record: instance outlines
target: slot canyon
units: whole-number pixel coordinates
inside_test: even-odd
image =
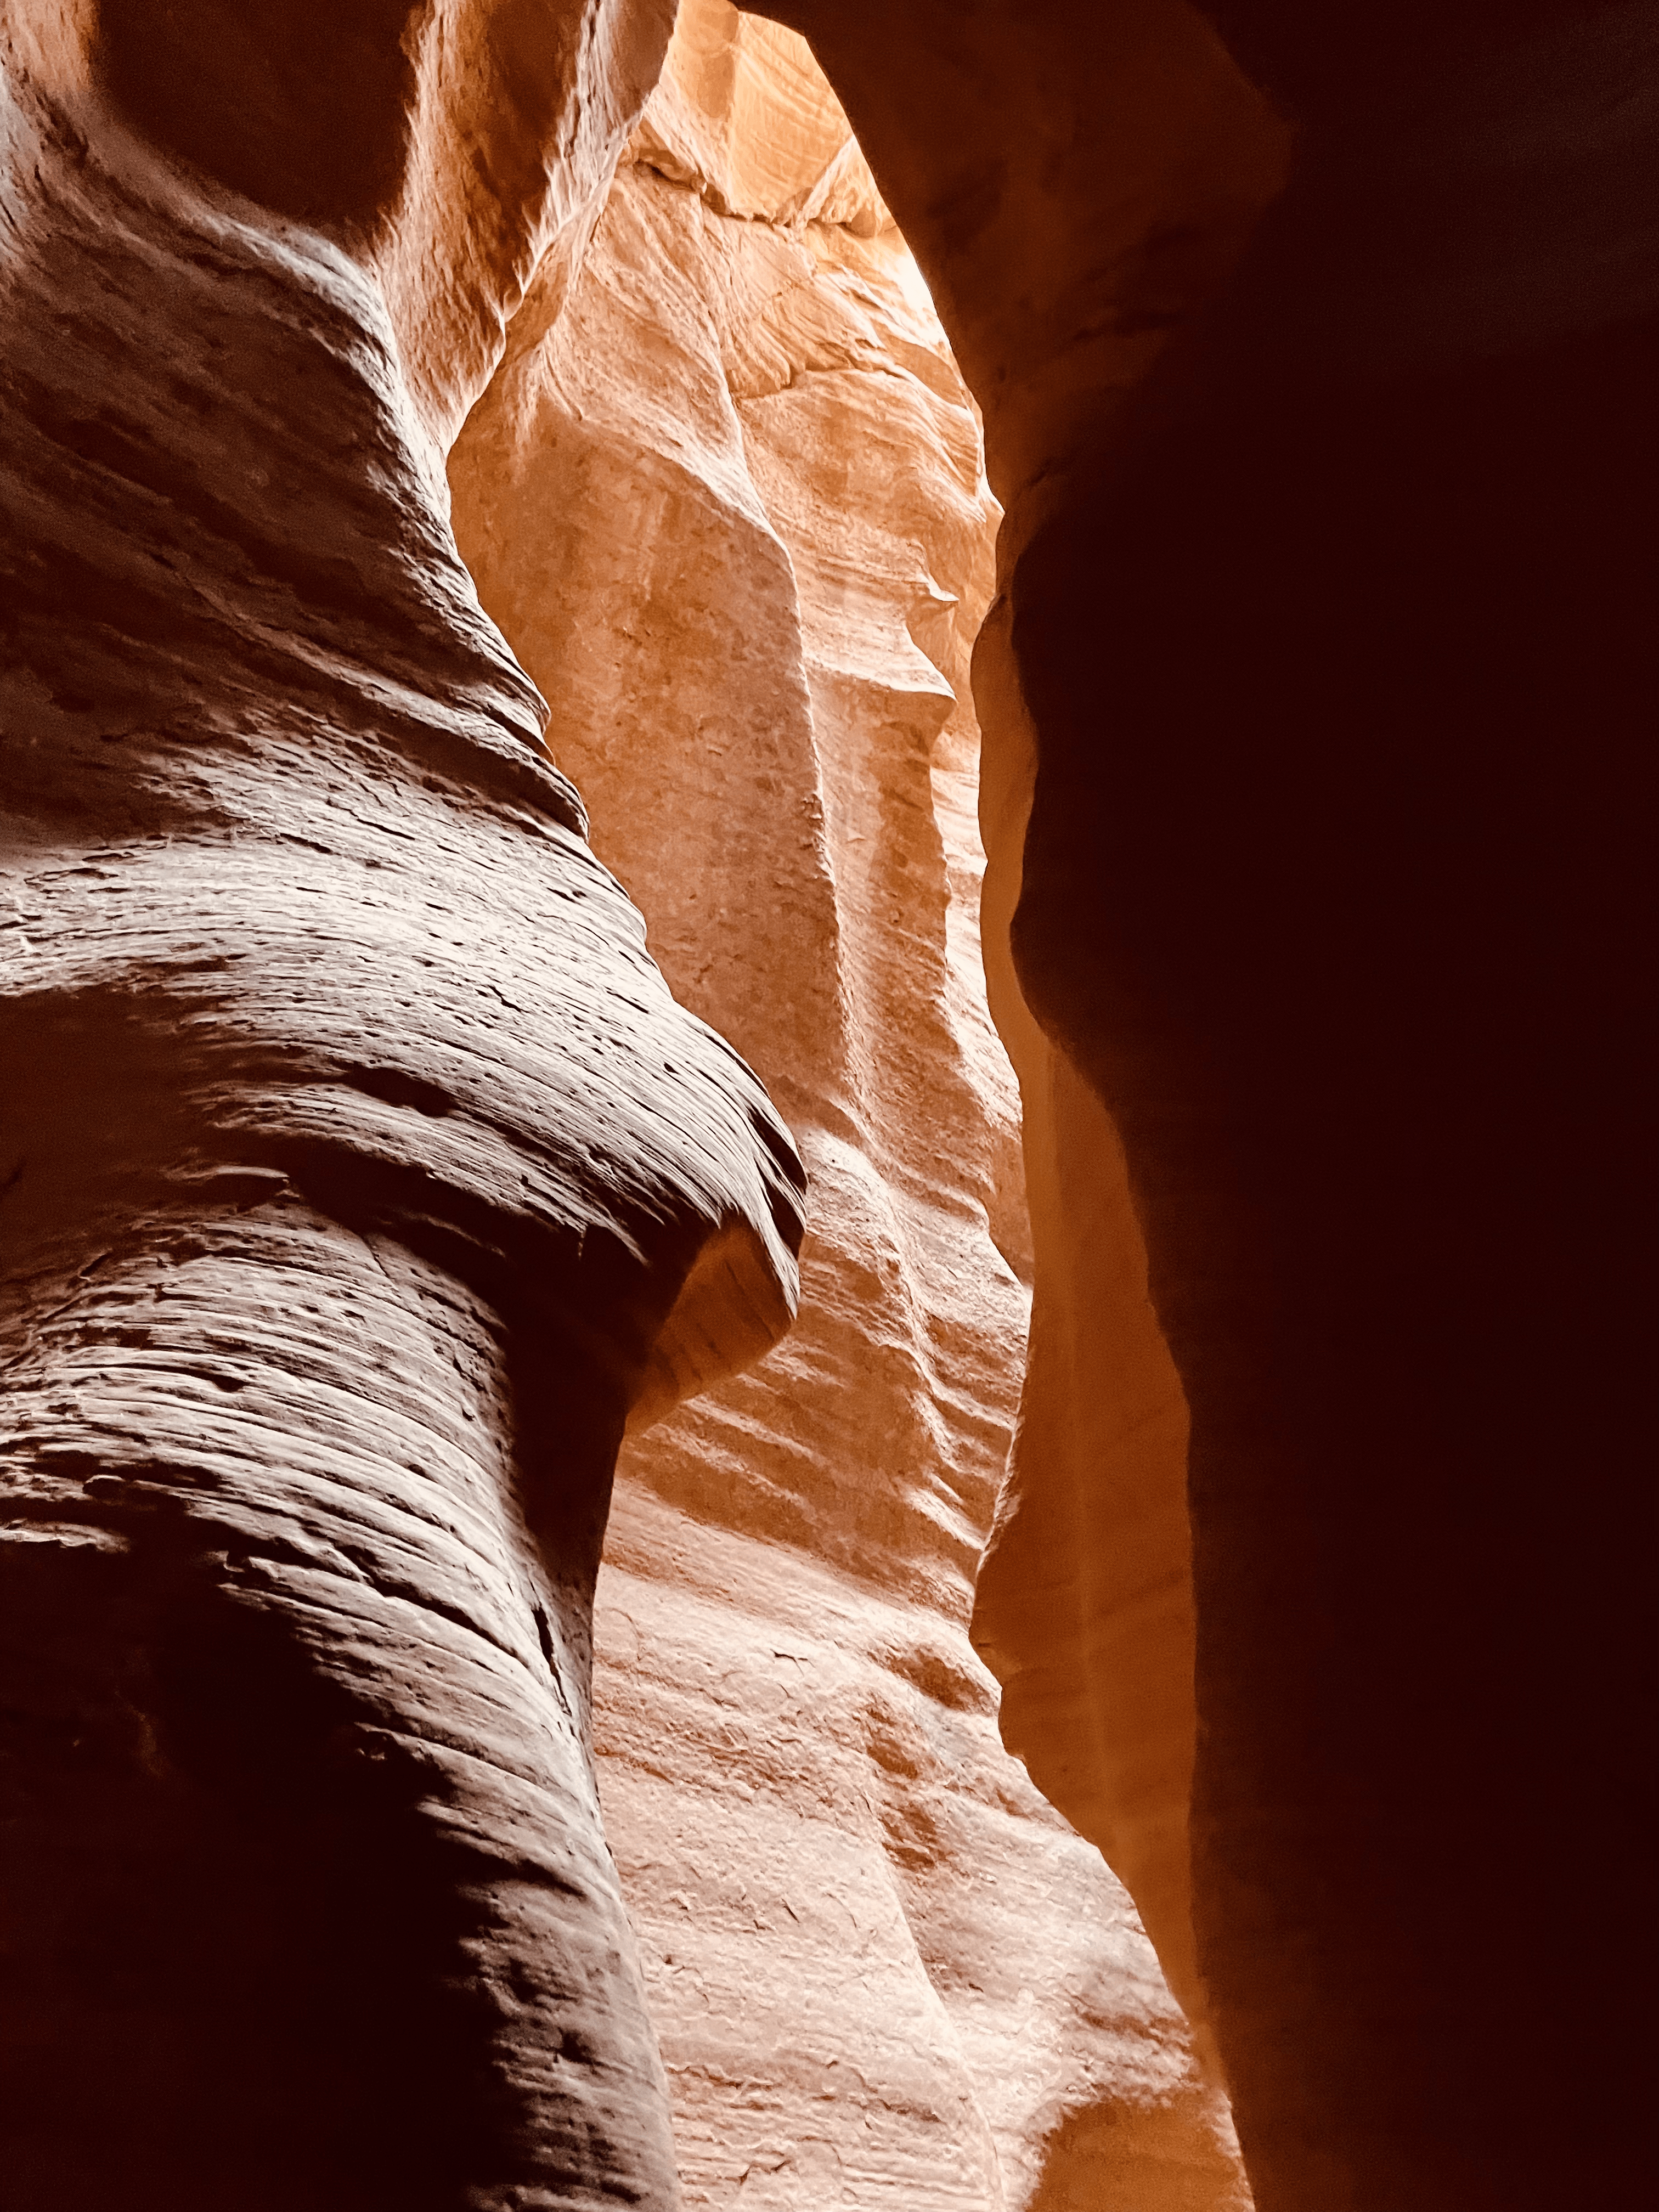
[[[1654,397],[1659,359],[1659,21],[1644,0],[0,0],[0,2212],[1625,2212],[1651,2193],[1652,1806]]]

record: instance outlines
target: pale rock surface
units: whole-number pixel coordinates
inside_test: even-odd
[[[457,532],[485,602],[554,708],[550,742],[586,794],[597,849],[649,915],[652,949],[677,991],[750,1059],[788,1120],[813,1178],[798,1326],[767,1361],[631,1443],[620,1468],[596,1623],[601,1790],[674,2095],[678,2152],[688,2203],[781,2208],[1210,2208],[1245,2203],[1224,2101],[1197,2076],[1188,2034],[1123,1890],[999,1745],[995,1686],[966,1640],[974,1575],[1011,1437],[1023,1362],[1030,1268],[1014,1081],[988,1019],[978,939],[977,734],[967,660],[990,593],[997,508],[983,480],[977,421],[920,277],[808,50],[793,34],[702,0],[683,9],[668,62],[562,312],[527,301],[501,369],[451,458]]]

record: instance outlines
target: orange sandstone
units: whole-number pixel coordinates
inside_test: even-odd
[[[586,794],[597,849],[650,915],[651,948],[678,994],[738,1045],[786,1114],[812,1177],[800,1317],[776,1354],[627,1447],[620,1466],[596,1626],[601,1788],[667,2063],[687,2201],[789,2208],[1059,2205],[1101,2186],[1149,2208],[1243,2203],[1223,2100],[1195,2072],[1186,2033],[1123,1891],[997,1743],[995,1688],[966,1640],[972,1585],[1014,1419],[1027,1322],[1029,1256],[1013,1078],[988,1023],[980,956],[970,650],[991,592],[997,507],[983,479],[977,418],[914,264],[809,53],[793,35],[706,0],[684,9],[667,64],[557,318],[531,297],[450,464],[459,535],[485,600],[554,708],[550,739]]]

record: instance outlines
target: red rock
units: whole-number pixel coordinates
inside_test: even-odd
[[[769,1344],[793,1310],[801,1176],[784,1127],[731,1048],[670,998],[628,900],[587,848],[580,802],[539,742],[544,708],[479,606],[451,539],[427,440],[466,374],[405,382],[404,347],[458,320],[487,360],[491,331],[453,291],[469,254],[495,281],[514,258],[462,225],[422,301],[378,279],[343,210],[289,202],[276,137],[225,146],[225,188],[161,156],[216,160],[220,52],[196,84],[157,77],[111,9],[89,73],[9,78],[3,122],[3,738],[8,817],[3,1022],[7,1419],[0,1627],[7,1721],[4,2197],[11,2207],[653,2203],[676,2195],[661,2071],[594,1792],[589,1713],[592,1587],[623,1419]],[[532,254],[582,163],[501,222]],[[364,131],[409,123],[368,103]],[[288,217],[323,213],[344,244]]]
[[[864,152],[799,46],[714,8],[689,11],[671,82],[633,137],[670,30],[666,5],[9,0],[0,28],[1,1613],[8,2203],[106,2207],[670,2204],[676,2199],[660,2021],[692,2187],[749,2203],[1214,2202],[1238,2191],[1218,2144],[1224,2075],[1261,2212],[1550,2212],[1642,2201],[1653,459],[1651,45],[1639,10],[1533,0],[778,1],[811,40]],[[665,971],[771,1080],[818,1177],[805,1322],[749,1376],[795,1297],[799,1180],[781,1120],[649,957],[448,532],[444,461],[486,597],[550,690]],[[986,477],[1008,512],[975,654],[990,1006],[1019,1071],[1029,1249],[1011,1101],[975,983],[963,661],[991,512],[962,379],[983,410]],[[1005,1684],[1003,1735],[1133,1892],[1212,2087],[1121,1892],[992,1741],[988,1676],[963,1652],[973,1559],[1012,1412],[1009,1357],[1032,1275],[1031,1361],[974,1632]],[[601,1642],[599,1740],[647,1978],[599,1830],[587,1700],[589,1598],[617,1445],[632,1416]]]
[[[1131,1906],[1097,1857],[1056,1820],[996,1741],[994,1686],[966,1642],[971,1581],[1012,1424],[1026,1323],[1028,1254],[1013,1079],[988,1021],[975,916],[981,867],[968,657],[990,590],[997,509],[982,480],[977,422],[927,295],[823,79],[792,36],[709,0],[683,12],[670,58],[556,324],[532,293],[499,375],[452,459],[458,532],[486,602],[555,708],[558,749],[593,811],[595,846],[651,917],[651,945],[680,995],[739,1045],[787,1114],[813,1177],[801,1315],[777,1354],[624,1451],[598,1609],[601,1788],[669,2071],[687,2201],[787,2206],[1048,2203],[1083,2172],[1148,2206],[1243,2202],[1224,2104],[1200,2082]]]

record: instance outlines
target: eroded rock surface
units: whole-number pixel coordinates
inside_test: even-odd
[[[973,952],[942,885],[975,872],[960,676],[985,521],[971,420],[834,109],[799,51],[701,7],[613,195],[671,27],[663,0],[7,0],[0,224],[7,1433],[4,2142],[9,2201],[63,2207],[672,2203],[665,2087],[598,1825],[586,1719],[586,1601],[611,1455],[632,1413],[602,1664],[617,1698],[604,1748],[694,2191],[750,2201],[1086,2201],[1103,2170],[1140,2201],[1207,2203],[1237,2188],[1166,1991],[1096,1865],[990,1747],[987,1681],[961,1655],[1024,1266],[1005,1082],[964,979]],[[1653,27],[1642,7],[1589,0],[773,0],[815,40],[983,406],[989,482],[1009,509],[975,684],[985,738],[992,1000],[1020,1073],[1035,1279],[1031,1374],[976,1632],[1005,1684],[1004,1723],[1054,1802],[1102,1842],[1225,2070],[1262,2212],[1550,2212],[1640,2200],[1648,1909]],[[768,1382],[722,1387],[705,1416],[643,1433],[777,1331],[791,1296],[795,1182],[781,1125],[712,1034],[673,1007],[553,768],[533,691],[482,617],[447,536],[441,462],[513,341],[459,474],[467,543],[569,724],[604,848],[654,905],[665,967],[777,1082],[825,1193],[810,1321]],[[545,585],[592,567],[601,622],[549,626]]]
[[[1019,1078],[1033,1255],[1033,1302],[1022,1410],[994,1537],[977,1587],[974,1638],[1002,1682],[1001,1732],[1054,1803],[1103,1850],[1135,1899],[1171,1985],[1203,2039],[1208,2033],[1190,1898],[1189,1810],[1197,1729],[1192,1547],[1186,1488],[1188,1413],[1180,1380],[1147,1294],[1146,1255],[1121,1142],[1067,1040],[1034,1018],[1011,950],[1039,750],[1013,646],[1012,581],[1025,547],[1102,443],[1179,326],[1221,284],[1283,178],[1290,134],[1196,9],[1176,0],[1121,9],[959,9],[945,0],[919,0],[890,38],[865,13],[799,2],[767,9],[805,33],[851,108],[921,262],[963,373],[982,405],[988,475],[1007,512],[998,544],[999,584],[975,652],[974,688],[984,740],[979,811],[988,851],[982,932],[991,1008]],[[1105,713],[1110,671],[1101,667],[1097,697]]]
[[[0,1163],[7,1402],[0,1515],[4,1932],[0,2193],[16,2209],[671,2204],[678,2199],[664,2084],[594,1788],[590,1714],[591,1592],[623,1423],[766,1346],[793,1307],[802,1178],[785,1127],[731,1048],[670,997],[628,898],[588,848],[580,803],[540,743],[544,708],[477,601],[436,490],[443,410],[421,385],[418,330],[459,319],[486,365],[515,280],[592,175],[528,133],[516,151],[541,182],[483,242],[456,216],[480,299],[458,307],[453,255],[420,258],[424,306],[384,275],[398,222],[331,204],[325,163],[285,191],[282,126],[258,108],[218,172],[193,85],[136,74],[126,9],[95,27],[44,8],[13,13],[0,91],[0,734],[6,805],[0,902]],[[453,115],[409,115],[395,69],[388,113],[366,76],[356,121],[409,158],[374,185],[401,204]],[[549,102],[581,107],[605,68],[571,10]],[[629,77],[617,70],[612,104],[606,171],[626,129]],[[262,17],[266,36],[303,94],[304,56]],[[208,103],[237,72],[234,41],[208,69]],[[452,388],[471,398],[464,348],[446,356]],[[385,61],[384,25],[357,21],[368,54]]]
[[[557,321],[531,292],[499,374],[452,457],[458,532],[485,603],[553,705],[555,744],[592,811],[594,845],[648,914],[652,949],[682,998],[739,1045],[787,1116],[813,1177],[799,1321],[775,1354],[624,1450],[597,1616],[601,1788],[667,2065],[687,2200],[824,2212],[834,2205],[1219,2207],[1244,2202],[1223,2100],[1197,2078],[1188,2034],[1122,1889],[997,1743],[994,1686],[966,1642],[966,1618],[1020,1387],[1030,1261],[1012,1077],[988,1022],[978,941],[977,750],[967,659],[991,590],[996,507],[982,478],[976,418],[929,301],[836,102],[799,40],[705,0],[682,11],[671,56]]]

